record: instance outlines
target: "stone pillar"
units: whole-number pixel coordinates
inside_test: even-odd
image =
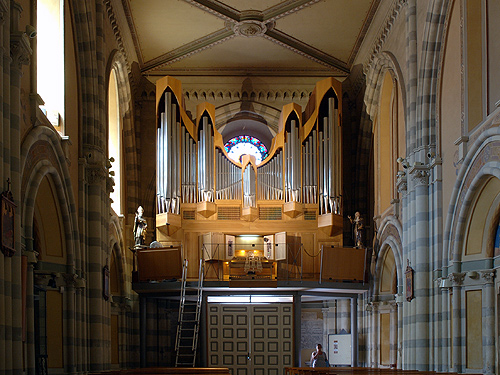
[[[453,361],[452,365],[453,369],[452,370],[459,373],[463,372],[464,366],[463,367],[462,354],[463,345],[465,338],[461,329],[463,320],[462,311],[462,297],[461,299],[463,281],[465,277],[465,273],[451,273],[448,278],[452,281],[453,294],[452,299],[452,340],[453,346],[452,353]]]
[[[429,264],[430,260],[429,253],[429,223],[428,180],[429,174],[426,166],[413,166],[410,172],[415,190],[415,222],[416,240],[415,244],[414,287],[415,300],[411,302],[415,305],[415,313],[414,317],[415,325],[415,334],[414,339],[415,347],[415,369],[426,372],[429,368],[429,305]]]
[[[142,296],[140,298],[140,307],[139,305],[140,311],[140,367],[146,367],[146,350],[147,342],[146,344],[147,330],[146,322],[147,318],[147,298]]]
[[[23,311],[22,311],[21,248],[21,175],[20,167],[21,163],[20,157],[21,141],[20,121],[21,117],[21,89],[22,67],[30,63],[31,50],[28,38],[25,33],[19,30],[19,21],[22,11],[21,4],[11,0],[10,51],[11,56],[10,75],[10,122],[9,126],[10,132],[10,157],[8,161],[12,185],[11,189],[16,207],[15,211],[14,236],[16,253],[6,263],[10,263],[10,277],[5,281],[11,281],[5,285],[10,297],[10,310],[7,314],[10,319],[10,326],[5,330],[10,332],[10,339],[7,335],[7,341],[10,341],[11,352],[6,352],[6,358],[9,357],[11,362],[11,368],[14,373],[22,371],[24,366],[23,359],[22,322]]]
[[[379,323],[379,317],[378,302],[373,302],[371,308],[372,306],[371,315],[371,325],[370,329],[371,333],[371,341],[370,362],[372,368],[379,368],[379,346],[380,348],[379,341],[380,343],[379,334],[380,330]]]
[[[483,374],[495,374],[495,299],[494,284],[495,270],[480,271],[481,277],[484,282],[482,293],[482,326],[483,348]]]
[[[358,303],[358,299],[357,296],[351,298],[351,345],[352,349],[351,366],[356,368],[358,365],[358,311],[357,307]]]
[[[398,363],[397,359],[398,347],[398,308],[396,303],[392,303],[390,307],[390,364],[391,368],[396,368]]]

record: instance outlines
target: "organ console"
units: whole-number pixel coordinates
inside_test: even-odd
[[[157,172],[156,199],[158,240],[165,245],[182,242],[185,253],[190,248],[196,248],[184,257],[200,258],[196,238],[207,232],[214,232],[235,235],[246,233],[266,234],[287,231],[299,236],[307,234],[311,253],[319,247],[318,243],[328,241],[342,244],[341,234],[343,226],[342,209],[342,152],[340,120],[341,116],[341,84],[332,77],[318,82],[305,109],[294,103],[284,106],[278,125],[278,132],[273,140],[267,158],[257,165],[254,157],[245,155],[239,163],[229,159],[222,137],[215,124],[215,106],[209,103],[199,104],[195,120],[190,118],[183,107],[183,96],[180,82],[172,77],[164,77],[157,82]],[[221,214],[224,209],[236,214],[228,217]]]

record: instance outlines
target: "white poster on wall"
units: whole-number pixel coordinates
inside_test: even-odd
[[[329,334],[328,337],[328,356],[330,365],[343,366],[351,366],[351,357],[352,353],[351,344],[351,334]]]

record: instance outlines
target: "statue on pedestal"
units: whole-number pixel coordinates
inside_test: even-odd
[[[147,224],[146,220],[143,216],[144,210],[142,206],[139,206],[135,215],[135,218],[133,230],[135,242],[135,247],[140,247],[144,245],[147,228]]]
[[[363,240],[364,224],[359,212],[356,212],[353,220],[351,216],[348,216],[348,217],[350,221],[354,226],[354,239],[355,247],[359,248],[363,248]]]

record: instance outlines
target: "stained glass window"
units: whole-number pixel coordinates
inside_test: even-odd
[[[268,151],[265,145],[258,139],[254,137],[246,135],[241,135],[231,139],[225,144],[225,148],[228,155],[231,159],[237,162],[241,162],[241,156],[247,154],[255,156],[256,160],[256,164],[260,164],[268,155]]]

